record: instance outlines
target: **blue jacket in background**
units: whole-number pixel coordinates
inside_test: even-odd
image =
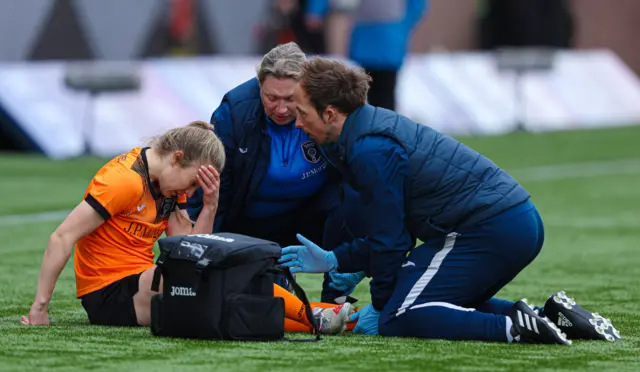
[[[354,22],[349,44],[349,58],[365,68],[399,70],[403,64],[409,45],[412,33],[428,7],[428,0],[359,0],[359,4],[354,13]],[[309,0],[307,3],[306,14],[321,17],[329,10],[328,0]]]
[[[219,203],[214,225],[214,232],[233,232],[243,218],[246,210],[261,182],[268,170],[271,159],[271,138],[267,133],[266,127],[267,123],[263,105],[260,96],[260,89],[257,79],[254,78],[242,84],[225,94],[219,107],[213,114],[211,120],[216,134],[225,145],[226,163],[221,176]],[[324,213],[338,204],[337,187],[337,173],[331,172],[331,179],[319,193],[305,201],[302,213],[311,214],[317,212]],[[192,220],[196,220],[202,207],[202,191],[200,188],[188,201],[187,210]]]
[[[371,277],[372,305],[379,310],[384,307],[394,288],[395,276],[407,253],[415,245],[415,238],[425,241],[431,237],[449,233],[481,222],[529,199],[529,193],[504,171],[487,158],[456,140],[427,126],[416,123],[392,111],[365,105],[348,116],[336,145],[324,149],[333,164],[359,193],[369,213],[374,215],[368,237],[338,246],[334,251],[342,272],[355,272],[363,270]]]

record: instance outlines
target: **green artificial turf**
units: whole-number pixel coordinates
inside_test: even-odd
[[[51,307],[52,327],[27,327],[19,324],[20,315],[26,315],[33,299],[41,259],[49,235],[60,221],[38,221],[38,215],[21,219],[10,215],[71,209],[81,199],[88,181],[105,160],[92,158],[54,161],[37,156],[0,155],[0,295],[0,371],[215,371],[306,371],[337,370],[360,371],[525,371],[577,370],[610,371],[640,371],[640,317],[637,312],[640,301],[640,164],[640,127],[546,134],[521,133],[498,137],[461,139],[485,154],[518,177],[530,192],[546,223],[546,244],[540,256],[500,293],[500,297],[516,300],[523,297],[540,306],[553,291],[564,290],[586,308],[610,318],[623,337],[620,343],[576,342],[570,347],[388,338],[350,335],[329,337],[318,343],[244,343],[173,340],[152,337],[148,329],[126,329],[89,326],[83,309],[76,298],[72,262],[67,265],[56,287]],[[300,275],[300,281],[312,300],[319,299],[320,275]],[[363,306],[369,299],[367,282],[362,282],[354,294]]]

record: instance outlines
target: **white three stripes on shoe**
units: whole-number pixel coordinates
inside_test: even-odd
[[[517,314],[519,323],[521,327],[524,327],[531,331],[533,331],[537,334],[540,334],[539,329],[538,331],[537,323],[536,319],[532,317],[528,314],[527,313],[523,313],[521,310],[517,310]]]

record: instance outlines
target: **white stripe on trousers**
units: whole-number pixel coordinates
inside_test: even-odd
[[[396,314],[398,316],[404,313],[410,307],[411,307],[433,278],[438,271],[443,261],[449,252],[453,249],[458,233],[452,232],[446,236],[443,248],[435,254],[427,269],[417,281],[411,289],[401,306],[398,310]]]

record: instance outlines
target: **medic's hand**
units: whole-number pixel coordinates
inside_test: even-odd
[[[375,310],[371,304],[370,304],[353,314],[350,318],[348,322],[357,321],[357,323],[352,332],[356,334],[375,335],[379,334],[378,333],[378,325],[380,314],[377,310]]]
[[[351,273],[338,273],[337,271],[333,271],[329,273],[331,280],[329,284],[330,287],[340,291],[345,295],[351,294],[355,289],[358,284],[362,281],[365,276],[365,272]]]
[[[337,268],[338,264],[336,257],[332,252],[326,251],[321,248],[298,233],[296,238],[304,245],[294,245],[283,248],[281,252],[281,257],[278,262],[284,266],[290,268],[290,273],[297,273],[301,272],[312,273],[317,273],[328,272]]]

